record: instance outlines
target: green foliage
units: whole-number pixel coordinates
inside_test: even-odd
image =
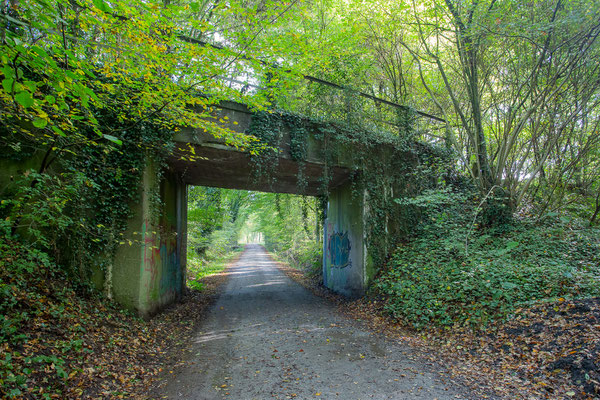
[[[498,229],[509,226],[513,218],[513,208],[510,203],[510,198],[506,195],[504,191],[500,189],[501,190],[494,190],[484,199],[484,203],[482,204],[481,217],[481,222],[482,226],[491,227]]]
[[[304,49],[281,57],[305,74],[329,81],[336,85],[321,84],[316,80],[292,82],[294,91],[285,91],[277,100],[278,107],[315,118],[389,130],[452,149],[459,161],[456,166],[462,174],[470,176],[479,184],[482,196],[495,185],[504,188],[506,199],[500,201],[513,211],[535,207],[542,214],[549,209],[567,209],[577,202],[581,215],[597,222],[600,143],[597,139],[600,84],[596,78],[600,51],[598,18],[600,14],[599,3],[579,0],[564,2],[547,1],[523,4],[512,1],[433,1],[413,2],[384,0],[336,1],[304,4],[304,18],[279,26],[270,33],[271,44],[280,37],[286,48]],[[497,207],[484,207],[483,213],[492,210],[490,225],[510,216]],[[389,107],[383,102],[357,95],[358,91],[408,107]],[[442,118],[446,122],[422,118],[415,110],[423,111]]]
[[[48,162],[42,161],[39,169],[44,172],[26,171],[24,175],[15,179],[1,194],[0,215],[4,216],[0,226],[4,231],[50,253],[57,263],[71,272],[71,277],[88,283],[93,271],[100,270],[110,263],[117,247],[122,243],[121,238],[131,213],[130,206],[140,195],[138,189],[143,172],[148,164],[160,165],[171,149],[168,135],[158,127],[146,121],[128,128],[112,113],[100,110],[103,122],[123,131],[121,144],[117,147],[108,142],[100,143],[94,142],[95,132],[83,128],[79,135],[96,144],[69,147],[69,142],[57,139],[46,153],[44,160],[52,159],[56,160],[51,169]],[[68,148],[75,151],[68,157],[62,157],[60,151]],[[21,153],[18,149],[6,152],[5,157]],[[15,137],[7,134],[6,139]]]
[[[226,210],[222,203],[221,189],[215,188],[191,187],[188,192],[188,253],[193,254],[202,255],[210,245],[210,236],[212,232],[222,227],[224,218],[223,214]]]
[[[254,193],[248,199],[245,212],[248,213],[248,223],[244,231],[247,236],[260,232],[266,249],[274,253],[293,267],[301,269],[316,277],[322,276],[322,229],[320,215],[320,200],[312,197],[286,194],[260,193]]]
[[[397,200],[402,204],[417,207],[422,212],[422,222],[416,234],[397,247],[385,270],[376,281],[375,290],[386,297],[386,310],[394,317],[419,328],[434,324],[447,325],[466,323],[477,326],[509,316],[518,306],[532,302],[564,296],[582,297],[600,295],[598,272],[600,243],[597,229],[585,228],[574,221],[561,220],[554,217],[541,222],[524,219],[515,220],[512,224],[488,228],[482,225],[487,221],[479,212],[478,206],[481,202],[473,192],[444,188],[412,198]]]
[[[191,278],[187,283],[190,288],[197,291],[202,291],[204,288],[204,284],[196,279],[200,279],[202,275],[196,274],[196,278]],[[214,273],[217,273],[221,271],[218,271]],[[203,276],[210,275],[208,274],[207,274]]]
[[[225,221],[222,229],[216,231],[211,234],[211,239],[210,241],[211,245],[208,252],[208,257],[221,256],[226,254],[234,248],[238,247],[240,226],[230,221]]]
[[[188,286],[197,290],[202,290],[203,285],[199,280],[206,276],[222,272],[231,258],[241,249],[238,243],[241,229],[245,221],[245,214],[240,213],[240,208],[244,206],[244,200],[247,192],[204,187],[193,187],[189,189],[188,204],[188,250],[187,254]]]
[[[66,173],[55,176],[28,171],[23,176],[16,180],[13,196],[2,201],[0,206],[5,217],[0,223],[5,234],[9,234],[12,229],[23,228],[25,234],[34,246],[49,251],[57,248],[60,239],[74,224],[73,218],[66,212],[77,199],[79,195],[84,195],[88,188],[94,187],[92,182],[88,181],[82,173]],[[14,223],[20,224],[14,227]]]
[[[243,248],[238,245],[239,228],[237,228],[230,221],[226,221],[222,228],[213,232],[207,240],[207,249],[201,254],[193,250],[188,252],[187,264],[188,278],[188,286],[193,289],[201,291],[205,285],[200,280],[205,277],[222,272],[233,257],[239,253]]]
[[[149,382],[164,366],[158,355],[165,344],[174,343],[185,336],[183,326],[188,327],[202,302],[192,302],[152,320],[143,320],[134,316],[132,312],[122,310],[118,305],[100,296],[83,295],[72,279],[43,252],[0,235],[0,398],[32,399],[129,398],[143,397],[139,392],[141,382]]]
[[[280,114],[269,111],[262,111],[255,114],[252,118],[251,123],[248,129],[248,134],[257,138],[258,140],[253,146],[252,156],[251,160],[252,166],[253,180],[258,181],[261,179],[268,179],[268,182],[273,182],[274,178],[270,175],[270,171],[278,164],[278,149],[282,136],[282,120]]]
[[[298,5],[298,18],[283,18],[292,6],[281,2],[108,2],[101,0],[32,1],[3,3],[0,24],[0,142],[3,159],[40,161],[36,168],[19,177],[0,194],[0,233],[32,244],[36,257],[49,256],[44,262],[22,261],[14,266],[14,274],[29,274],[52,260],[74,276],[88,281],[91,271],[109,263],[119,243],[144,169],[152,163],[160,170],[172,149],[171,135],[182,127],[191,127],[224,139],[225,143],[251,149],[255,178],[268,180],[278,161],[277,149],[284,136],[289,134],[291,159],[299,163],[298,190],[303,191],[308,131],[321,141],[325,165],[319,202],[296,196],[225,192],[217,189],[190,191],[189,234],[190,265],[204,268],[206,261],[223,259],[236,244],[243,225],[250,220],[264,236],[266,246],[296,264],[317,271],[322,247],[317,227],[323,218],[332,165],[342,156],[355,166],[354,196],[367,196],[366,239],[375,266],[382,266],[397,242],[403,240],[377,286],[390,297],[389,312],[420,327],[429,323],[482,322],[507,315],[515,304],[554,296],[594,294],[597,243],[594,229],[576,229],[573,221],[549,221],[565,209],[596,222],[600,205],[597,122],[598,110],[598,4],[580,1],[536,4],[426,1],[420,5],[387,1],[309,3]],[[245,100],[258,110],[245,137],[207,119],[214,105],[222,100]],[[16,322],[4,318],[2,328],[11,341],[18,337],[18,325],[27,319],[11,295],[15,283],[2,283],[3,308]],[[358,95],[358,88],[384,99],[422,107],[447,119],[443,126],[424,126],[412,107],[388,108],[381,101]],[[231,82],[245,73],[251,82],[266,75],[268,91],[238,91]],[[338,86],[293,82],[295,93],[289,91],[288,75],[300,72],[331,80]],[[539,214],[538,222],[512,219],[517,206]],[[480,195],[473,194],[454,168],[480,181]],[[291,71],[272,68],[268,59],[291,65]],[[273,101],[288,111],[303,112],[313,120],[274,109]],[[233,51],[218,51],[218,39],[231,45]],[[418,143],[417,138],[445,148]]]
[[[26,358],[24,364],[14,362],[13,358],[21,358],[23,346],[28,345],[33,338],[29,337],[28,329],[33,320],[45,315],[59,319],[65,317],[65,308],[72,300],[74,293],[70,286],[56,284],[67,279],[63,271],[51,262],[47,254],[41,251],[25,247],[0,235],[0,348],[3,355],[0,359],[0,392],[8,393],[12,396],[19,396],[27,388],[29,376],[35,371],[47,369],[53,372],[58,379],[52,389],[60,391],[63,381],[67,376],[64,366],[64,361],[59,354],[42,355]],[[52,301],[47,297],[52,292]]]
[[[228,55],[207,44],[202,35],[221,30],[219,24],[226,24],[247,14],[256,21],[257,32],[227,30],[229,44],[239,43],[250,56],[253,50],[245,34],[259,34],[264,28],[264,20],[259,17],[279,9],[277,4],[263,12],[231,3],[226,7],[211,7],[209,12],[195,3],[191,5],[158,1],[109,3],[97,0],[75,2],[60,0],[51,5],[42,0],[3,4],[0,16],[0,144],[4,150],[0,156],[12,160],[36,161],[35,172],[19,177],[9,187],[2,186],[1,229],[50,252],[55,261],[85,281],[89,279],[90,271],[104,268],[111,260],[115,250],[123,241],[121,237],[132,205],[138,198],[139,181],[146,167],[151,164],[160,172],[165,158],[172,150],[172,135],[183,127],[192,127],[219,137],[229,144],[246,147],[249,139],[206,117],[212,112],[211,106],[225,98],[243,100],[253,106],[262,107],[267,100],[255,93],[245,96],[217,77],[236,74],[239,60],[231,61]],[[259,73],[268,66],[249,58],[243,65]]]
[[[322,242],[310,241],[296,243],[283,253],[279,252],[278,254],[286,260],[291,266],[303,270],[310,277],[317,279],[322,279],[323,269],[322,270],[323,252],[323,247]]]
[[[266,11],[258,12],[245,4],[232,3],[227,7],[210,7],[210,12],[188,4],[157,1],[131,1],[110,3],[98,0],[86,0],[76,3],[66,0],[60,0],[51,5],[41,0],[5,4],[1,13],[0,60],[0,115],[4,128],[22,138],[34,139],[40,147],[60,138],[74,143],[87,139],[81,132],[82,127],[94,131],[96,141],[109,141],[119,145],[125,132],[104,121],[97,110],[107,110],[130,127],[150,118],[158,126],[173,131],[185,125],[207,130],[231,142],[244,143],[242,136],[205,118],[213,105],[223,98],[242,99],[241,93],[215,77],[232,75],[239,66],[240,60],[230,61],[228,55],[205,43],[205,36],[217,31],[224,32],[218,24],[226,24],[245,15],[253,19],[256,30],[227,30],[227,41],[234,46],[240,44],[249,56],[257,45],[247,41],[247,35],[258,35],[271,18],[261,19],[264,13],[276,12],[278,4],[264,6]],[[244,66],[259,72],[266,68],[262,63],[244,60]],[[245,100],[260,107],[266,100],[257,96],[246,96]]]

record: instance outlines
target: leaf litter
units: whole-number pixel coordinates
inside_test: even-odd
[[[180,302],[169,307],[147,320],[142,319],[121,310],[113,302],[94,296],[82,296],[59,280],[51,278],[40,282],[36,288],[29,286],[26,290],[15,287],[13,294],[21,308],[29,310],[26,323],[20,324],[11,341],[0,341],[0,352],[3,364],[0,376],[0,398],[17,399],[55,398],[60,399],[146,399],[148,390],[160,376],[183,364],[184,355],[190,351],[191,338],[206,309],[216,299],[219,287],[227,280],[227,271],[201,279],[204,285],[202,292],[188,290]],[[10,285],[11,276],[2,276],[3,281]]]

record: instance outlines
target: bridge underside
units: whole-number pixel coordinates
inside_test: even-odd
[[[263,167],[270,169],[262,174],[257,174],[250,154],[234,151],[224,146],[215,146],[195,145],[195,154],[199,156],[192,161],[188,160],[190,156],[189,145],[179,149],[169,161],[170,170],[179,176],[183,183],[193,185],[269,192],[299,194],[315,196],[326,193],[333,189],[342,185],[350,180],[351,173],[349,169],[340,167],[333,167],[327,172],[330,178],[328,184],[324,183],[324,164],[305,162],[299,163],[288,158],[281,157],[272,165]]]
[[[135,213],[124,236],[131,243],[118,249],[111,272],[113,294],[118,301],[143,315],[147,315],[180,298],[185,291],[187,242],[187,185],[196,185],[235,189],[310,195],[327,195],[329,199],[323,231],[323,279],[326,286],[335,291],[353,297],[363,294],[369,279],[367,273],[370,260],[367,253],[364,229],[366,215],[365,198],[361,191],[352,185],[353,171],[348,160],[352,150],[339,143],[328,143],[337,148],[334,166],[327,167],[324,161],[323,140],[313,133],[307,133],[305,162],[294,160],[290,151],[290,132],[279,131],[279,153],[276,159],[271,155],[262,155],[257,164],[251,155],[230,146],[204,132],[185,130],[174,136],[178,147],[169,160],[167,171],[159,171],[156,165],[147,165],[140,189],[140,202],[135,205]],[[238,132],[248,132],[253,114],[241,105],[229,104],[218,112],[222,120],[235,121]],[[158,193],[162,205],[159,209],[155,200]]]

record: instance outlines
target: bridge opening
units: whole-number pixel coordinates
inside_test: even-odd
[[[145,168],[139,190],[141,199],[130,222],[128,236],[136,238],[135,245],[118,249],[111,273],[112,290],[117,300],[144,315],[151,313],[181,297],[186,287],[188,254],[201,258],[209,248],[207,238],[194,232],[196,218],[211,218],[211,198],[227,199],[236,217],[220,223],[233,226],[244,215],[246,240],[262,241],[267,249],[281,254],[294,264],[313,264],[315,273],[319,271],[317,258],[321,260],[323,284],[336,292],[352,297],[361,296],[375,272],[373,260],[368,253],[367,244],[368,197],[360,177],[360,164],[354,157],[357,145],[351,136],[334,135],[335,128],[330,124],[281,115],[273,119],[269,113],[255,113],[242,104],[223,102],[215,112],[215,123],[227,123],[232,129],[252,136],[269,145],[269,150],[259,154],[234,146],[222,137],[216,137],[203,130],[183,129],[174,136],[176,148],[164,168],[150,162]],[[386,164],[385,158],[394,157],[394,152],[382,147],[378,157]],[[208,206],[190,210],[189,203],[194,201]],[[324,211],[320,219],[315,216],[320,207]],[[214,235],[225,235],[226,231],[222,229]],[[317,197],[324,202],[317,208]],[[301,232],[308,240],[299,240]]]
[[[321,200],[317,197],[291,194],[229,189],[189,185],[187,191],[187,286],[193,288],[200,287],[199,280],[205,276],[222,271],[230,259],[246,245],[262,245],[278,259],[315,277],[322,276],[323,245]]]

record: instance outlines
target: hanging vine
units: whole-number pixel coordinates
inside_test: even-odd
[[[273,174],[280,156],[277,152],[285,135],[289,135],[289,157],[298,163],[298,193],[302,192],[306,186],[305,165],[308,155],[309,136],[320,143],[318,157],[324,162],[323,171],[320,177],[320,216],[324,221],[332,175],[331,171],[344,158],[343,163],[353,165],[354,170],[351,177],[353,197],[365,196],[368,204],[365,230],[367,246],[376,266],[384,263],[393,241],[408,234],[419,221],[418,209],[399,206],[393,199],[400,197],[411,197],[426,189],[436,186],[440,177],[451,168],[452,158],[447,150],[415,141],[415,117],[414,110],[407,108],[398,110],[399,133],[369,130],[354,123],[342,124],[326,123],[286,112],[274,111],[257,113],[253,119],[248,133],[258,137],[266,151],[258,154],[254,159],[254,172],[258,178],[274,180]]]
[[[96,109],[96,116],[113,131],[119,133],[121,143],[117,146],[98,139],[97,133],[85,125],[79,127],[79,143],[70,142],[66,139],[57,140],[50,144],[44,160],[49,167],[43,168],[35,165],[36,158],[32,158],[30,163],[38,172],[26,172],[2,193],[8,200],[0,211],[4,222],[11,220],[18,224],[21,215],[26,215],[29,221],[25,229],[28,235],[39,238],[33,244],[52,255],[54,260],[82,284],[87,285],[99,271],[106,272],[107,267],[112,264],[117,247],[124,242],[123,235],[127,227],[128,219],[132,215],[131,204],[138,200],[140,184],[144,169],[151,163],[156,166],[157,174],[160,174],[172,147],[170,131],[145,120],[133,126],[130,122],[121,120],[110,109]],[[29,153],[21,149],[34,145],[8,132],[1,132],[2,141],[16,143],[4,155],[15,160]],[[149,194],[154,210],[160,210],[160,198],[157,185]],[[47,199],[61,199],[59,204],[54,205]],[[160,175],[155,181],[160,182]]]
[[[308,182],[305,173],[305,171],[308,147],[308,137],[309,133],[306,127],[306,120],[299,115],[285,113],[281,114],[283,124],[289,133],[290,141],[290,155],[292,160],[296,161],[298,165],[297,185],[300,193],[304,192]]]
[[[276,182],[276,178],[271,172],[277,168],[279,159],[279,147],[281,136],[281,129],[282,121],[280,115],[271,111],[264,111],[254,113],[247,133],[256,137],[260,140],[255,144],[251,155],[252,171],[254,178],[257,182],[262,179],[267,179],[268,183],[272,185]]]

